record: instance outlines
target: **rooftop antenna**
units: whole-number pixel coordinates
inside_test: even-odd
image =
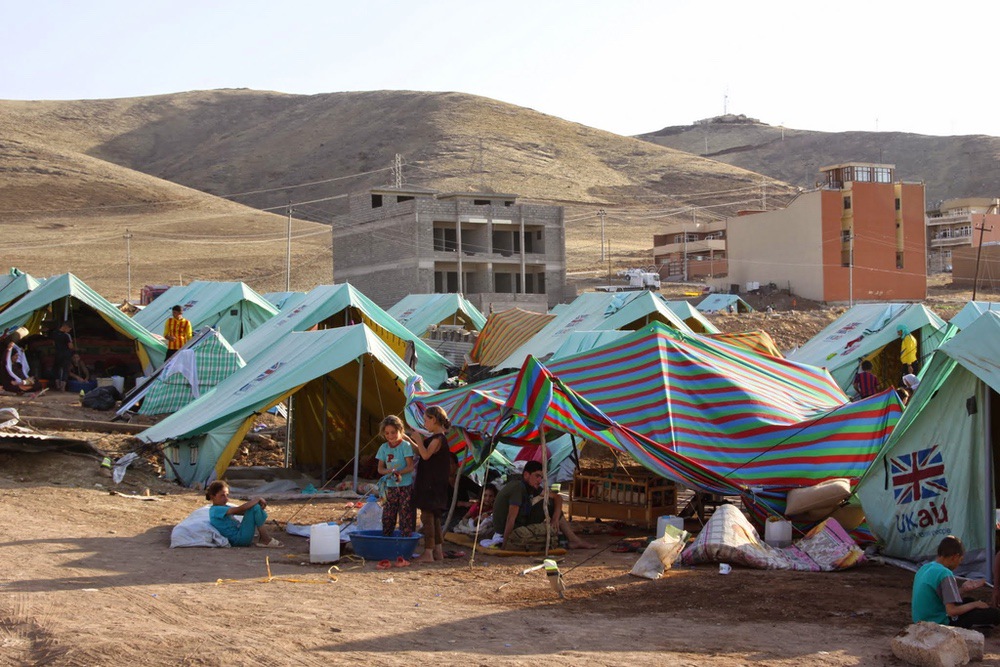
[[[728,88],[727,88],[724,93],[724,104],[723,115],[727,115],[728,113]]]

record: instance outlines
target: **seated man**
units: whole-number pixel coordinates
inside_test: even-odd
[[[498,492],[494,507],[494,529],[502,536],[504,549],[532,551],[543,549],[548,535],[550,546],[554,546],[559,531],[566,537],[571,548],[593,548],[594,546],[580,539],[572,530],[562,514],[561,499],[554,501],[549,497],[549,522],[545,522],[543,499],[547,494],[542,493],[543,476],[541,462],[529,461],[525,465],[521,476],[510,481]]]
[[[961,563],[965,551],[962,542],[956,536],[947,536],[939,543],[935,560],[924,564],[916,574],[914,580],[911,603],[912,618],[914,622],[926,621],[966,628],[977,626],[992,626],[1000,624],[1000,610],[990,606],[985,602],[962,597],[962,593],[967,593],[985,585],[985,580],[969,580],[959,587],[952,571]]]
[[[78,353],[73,353],[67,372],[67,391],[75,392],[82,391],[89,391],[97,387],[97,383],[91,379],[90,371]]]

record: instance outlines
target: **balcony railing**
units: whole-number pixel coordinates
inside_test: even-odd
[[[947,224],[964,223],[972,223],[972,217],[970,213],[965,213],[963,214],[957,214],[934,217],[929,217],[925,220],[928,226],[934,226]]]

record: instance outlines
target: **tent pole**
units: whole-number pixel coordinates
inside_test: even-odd
[[[289,396],[286,420],[286,430],[285,445],[284,468],[290,468],[291,453],[291,439],[294,399],[294,395]]]
[[[326,486],[327,479],[327,452],[328,438],[327,423],[328,419],[327,414],[327,376],[324,374],[322,382],[322,440],[321,463],[321,488]]]
[[[355,493],[359,494],[358,484],[359,468],[360,446],[361,409],[362,405],[362,389],[364,358],[364,354],[358,357],[359,369],[357,391],[356,419],[355,436],[355,445],[353,475],[353,485]]]
[[[543,482],[542,496],[543,512],[546,524],[546,542],[544,555],[547,557],[549,554],[551,535],[551,524],[549,510],[549,496],[550,490],[548,476],[548,454],[544,431],[541,427],[540,429],[541,453],[542,464]]]

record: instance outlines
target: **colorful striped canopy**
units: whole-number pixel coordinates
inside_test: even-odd
[[[657,323],[606,346],[554,362],[542,373],[536,360],[529,360],[518,375],[496,378],[455,390],[411,394],[408,410],[416,417],[432,403],[444,407],[457,427],[477,434],[482,444],[495,432],[505,441],[525,445],[537,444],[538,429],[531,424],[540,420],[546,430],[572,433],[626,451],[652,471],[692,486],[714,491],[727,484],[749,488],[784,489],[810,485],[834,477],[859,477],[875,457],[902,411],[893,391],[851,404],[825,371],[701,337],[687,335]],[[577,399],[565,399],[573,407],[554,410],[545,383],[556,381]],[[600,419],[601,414],[616,435],[593,437]],[[540,418],[538,410],[549,410]]]
[[[477,364],[492,367],[507,357],[554,319],[555,315],[531,312],[516,307],[495,313],[490,314],[470,354],[470,358]]]

